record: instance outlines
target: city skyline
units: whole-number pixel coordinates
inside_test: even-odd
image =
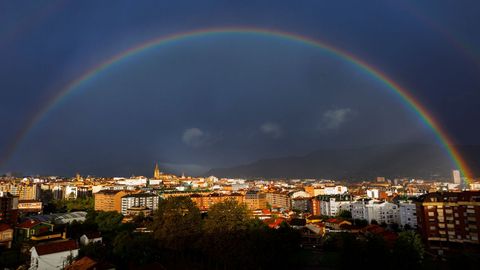
[[[293,1],[223,0],[106,0],[102,1],[24,0],[0,2],[0,268],[37,270],[200,269],[477,269],[480,264],[480,124],[480,2],[476,0]]]

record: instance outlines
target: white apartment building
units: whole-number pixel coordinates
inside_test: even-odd
[[[326,195],[339,195],[347,193],[348,189],[346,186],[336,185],[338,186],[327,186],[323,184],[317,185],[319,184],[314,184],[313,187],[312,191],[311,191],[313,196]]]
[[[417,227],[417,223],[416,206],[414,203],[408,202],[401,202],[399,205],[399,209],[400,221],[399,225],[404,229],[405,225],[409,225],[411,229],[416,229]]]
[[[139,193],[135,194],[130,194],[126,195],[121,198],[121,213],[126,216],[128,208],[137,207],[145,207],[154,211],[158,209],[159,200],[159,196],[155,194],[149,193]]]
[[[324,195],[338,195],[346,193],[348,190],[349,189],[345,186],[338,186],[330,187],[326,186],[324,189]]]
[[[321,215],[331,216],[335,216],[342,210],[346,210],[351,211],[351,204],[352,204],[350,200],[336,200],[338,199],[334,197],[328,198],[330,199],[320,201],[320,211]]]
[[[365,205],[366,209],[366,219],[370,224],[372,220],[376,220],[379,224],[383,223],[390,224],[396,223],[399,224],[400,220],[399,207],[395,204],[387,202],[380,202],[371,200],[368,204]]]
[[[135,186],[142,186],[146,185],[147,181],[147,178],[128,178],[130,179],[125,179],[117,181],[115,182],[120,185]]]
[[[358,219],[367,220],[367,213],[366,209],[365,204],[369,202],[362,201],[358,201],[352,202],[350,206],[350,210],[352,214],[352,218],[354,219]]]
[[[361,201],[352,202],[350,210],[352,214],[352,219],[362,219],[367,220],[370,224],[374,220],[380,224],[382,223],[391,224],[395,223],[400,224],[400,210],[399,206],[393,203],[385,202],[374,200],[367,201],[369,202]]]

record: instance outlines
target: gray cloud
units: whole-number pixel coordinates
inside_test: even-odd
[[[260,131],[264,134],[268,135],[276,139],[282,136],[283,132],[282,128],[279,125],[272,122],[266,122],[260,126]]]
[[[200,147],[206,145],[208,141],[208,137],[210,137],[205,132],[198,128],[193,127],[195,128],[190,128],[185,130],[183,133],[182,137],[182,141],[187,145],[193,147]]]
[[[339,109],[329,110],[323,113],[320,128],[321,130],[329,129],[329,130],[338,128],[342,125],[348,120],[349,120],[353,112],[350,108],[343,108]]]

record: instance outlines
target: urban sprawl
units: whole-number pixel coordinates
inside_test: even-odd
[[[115,212],[121,215],[121,222],[137,224],[133,231],[139,234],[153,233],[151,227],[138,225],[135,221],[139,216],[143,218],[154,216],[162,201],[178,197],[188,197],[202,214],[207,214],[214,205],[228,201],[234,201],[247,208],[251,218],[261,222],[273,230],[286,226],[298,231],[301,236],[300,248],[308,250],[322,249],[323,242],[329,235],[340,233],[357,235],[374,234],[381,235],[387,241],[395,241],[401,231],[413,231],[420,236],[427,252],[432,256],[441,257],[456,249],[478,249],[480,244],[480,183],[463,179],[458,171],[453,171],[451,182],[415,179],[388,179],[381,177],[367,181],[351,183],[344,181],[312,179],[236,179],[209,177],[191,177],[162,173],[157,165],[154,169],[153,177],[103,178],[77,176],[72,178],[51,177],[23,177],[5,176],[0,179],[0,243],[3,253],[16,246],[25,257],[26,269],[115,269],[114,263],[100,265],[92,258],[78,256],[82,246],[104,241],[101,230],[92,230],[76,236],[67,229],[88,219],[88,206],[97,212]],[[89,263],[97,268],[80,268]]]

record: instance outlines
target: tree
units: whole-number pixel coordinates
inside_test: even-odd
[[[415,268],[420,266],[423,260],[425,251],[422,241],[419,235],[412,231],[406,231],[400,233],[398,238],[395,244],[393,252],[394,254],[394,258],[397,258],[397,265],[401,268]]]
[[[346,210],[342,210],[337,213],[337,217],[344,219],[351,219],[352,217],[352,215],[350,211]]]
[[[368,221],[364,219],[354,219],[353,222],[354,225],[362,228],[368,226]]]
[[[132,219],[132,223],[135,224],[136,227],[146,227],[149,221],[147,217],[145,216],[143,212],[138,213],[140,214],[134,216]]]
[[[23,264],[25,264],[28,259],[24,253],[22,253],[19,246],[14,246],[10,249],[0,251],[0,266],[3,270],[3,268],[17,269],[17,267]]]
[[[89,243],[88,245],[82,246],[81,247],[79,251],[77,259],[82,257],[87,256],[95,260],[100,261],[104,260],[107,256],[108,255],[108,251],[104,244],[100,242],[96,242],[94,243]]]
[[[400,231],[400,227],[398,223],[392,223],[390,224],[389,224],[388,228],[391,230],[395,232],[399,232]]]
[[[115,211],[109,211],[105,212],[99,212],[95,218],[95,223],[97,223],[98,227],[98,229],[102,232],[112,232],[119,228],[122,223],[123,217],[123,215]]]
[[[113,254],[117,257],[115,258],[123,263],[128,264],[132,263],[136,266],[143,265],[150,262],[157,260],[157,252],[155,240],[151,238],[151,235],[142,233],[138,234],[133,233],[126,231],[122,231],[114,238],[113,243]]]
[[[186,248],[190,241],[193,241],[201,233],[201,216],[200,211],[189,197],[185,197],[171,197],[165,200],[160,201],[151,226],[153,230],[155,239],[160,240],[160,243],[163,247],[176,250],[181,250]]]
[[[248,228],[250,219],[246,205],[240,204],[234,199],[230,199],[223,202],[218,203],[212,206],[208,212],[208,216],[205,222],[204,228],[207,233],[225,232],[229,232],[241,230],[244,230]]]

